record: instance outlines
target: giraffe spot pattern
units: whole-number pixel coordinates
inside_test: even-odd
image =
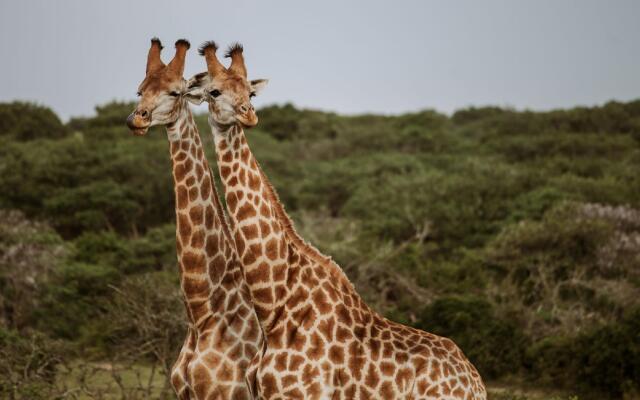
[[[386,320],[368,307],[357,294],[337,265],[298,239],[289,221],[277,207],[278,201],[250,151],[241,129],[235,128],[224,134],[214,134],[219,172],[225,188],[228,209],[235,226],[234,240],[245,269],[245,277],[256,305],[256,312],[265,332],[265,346],[262,354],[252,364],[252,384],[263,399],[288,398],[455,398],[486,399],[486,391],[477,371],[452,341]]]

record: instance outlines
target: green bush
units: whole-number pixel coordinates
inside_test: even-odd
[[[102,316],[105,308],[106,300],[113,293],[109,286],[117,283],[120,274],[113,267],[107,266],[78,263],[69,263],[58,268],[45,290],[41,307],[36,312],[36,325],[40,330],[58,338],[73,340],[82,338],[84,329]]]
[[[574,337],[565,337],[547,338],[531,346],[526,352],[526,363],[533,377],[547,384],[564,387],[576,387],[585,392],[596,392],[601,395],[609,395],[620,399],[626,394],[630,395],[637,394],[640,388],[640,307],[628,311],[621,321],[590,329]]]
[[[335,257],[371,306],[394,319],[453,337],[489,380],[520,373],[532,385],[583,387],[601,397],[633,394],[637,364],[614,361],[628,353],[636,357],[632,324],[623,312],[637,306],[640,295],[640,146],[640,100],[625,103],[611,102],[599,107],[537,112],[490,107],[462,109],[450,116],[427,110],[395,116],[371,115],[344,116],[285,105],[262,108],[258,128],[246,132],[250,145],[305,238]],[[26,103],[0,104],[0,208],[19,212],[0,212],[0,328],[28,337],[35,331],[64,340],[84,358],[126,355],[131,363],[152,362],[167,366],[182,335],[184,313],[176,274],[174,196],[167,137],[160,126],[144,137],[133,137],[123,122],[135,104],[115,102],[97,107],[95,116],[72,119],[65,127],[49,109]],[[210,161],[215,159],[206,113],[195,116]],[[154,357],[140,343],[160,344]],[[424,310],[414,306],[436,300]]]
[[[473,297],[444,297],[436,300],[424,309],[419,318],[417,326],[423,329],[452,339],[463,351],[474,364],[485,379],[490,379],[518,372],[516,366],[522,365],[522,360],[527,343],[527,339],[514,323],[500,318],[487,301]]]
[[[49,108],[31,103],[17,102],[11,103],[0,103],[0,136],[8,136],[19,141],[27,141],[35,139],[48,138],[59,138],[65,136],[68,132],[67,128],[62,123],[55,113]]]

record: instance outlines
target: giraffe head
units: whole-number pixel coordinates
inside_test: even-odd
[[[188,89],[187,98],[197,104],[207,101],[209,105],[210,117],[217,125],[224,126],[239,124],[245,127],[254,127],[259,120],[251,103],[251,98],[259,93],[267,83],[267,79],[247,80],[247,72],[244,61],[243,48],[238,42],[229,48],[225,56],[231,59],[231,63],[227,69],[217,58],[216,53],[218,47],[214,41],[204,42],[198,52],[205,57],[207,65],[207,71],[196,75],[189,80],[187,84]]]
[[[186,53],[190,46],[188,40],[180,39],[175,44],[176,52],[174,58],[166,65],[161,61],[160,54],[163,47],[159,39],[153,37],[148,55],[145,78],[139,86],[138,93],[140,100],[136,108],[127,119],[127,125],[135,135],[144,135],[150,126],[167,124],[176,120],[181,99],[187,88],[183,76]]]

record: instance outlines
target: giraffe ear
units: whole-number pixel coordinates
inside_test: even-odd
[[[255,79],[257,80],[252,80],[250,81],[251,91],[253,94],[258,95],[264,88],[269,83],[268,79]]]
[[[209,76],[207,72],[203,72],[195,75],[187,81],[187,89],[185,93],[185,98],[190,102],[197,105],[201,104],[206,98],[206,85],[209,80]]]

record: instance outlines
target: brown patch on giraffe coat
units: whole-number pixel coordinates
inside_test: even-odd
[[[248,185],[250,189],[256,192],[258,192],[261,186],[261,182],[260,177],[258,174],[254,174],[250,172],[248,172]]]
[[[187,206],[188,202],[188,193],[187,188],[183,185],[178,185],[176,188],[176,194],[177,202],[176,204],[178,209],[183,209]]]
[[[273,238],[272,237],[265,245],[265,255],[271,260],[276,260],[278,257],[277,241]]]
[[[250,271],[246,271],[245,274],[247,282],[251,285],[253,285],[257,283],[264,282],[264,283],[269,282],[270,277],[268,264],[262,263]]]
[[[212,257],[217,254],[218,254],[220,249],[219,246],[219,242],[218,235],[214,233],[212,233],[207,236],[206,241],[205,250],[208,256]]]
[[[254,299],[256,302],[265,303],[269,304],[273,302],[272,289],[269,287],[265,288],[263,288],[255,290],[253,295]]]
[[[275,377],[270,373],[266,373],[261,376],[260,383],[259,391],[266,400],[273,397],[277,394],[278,386]]]
[[[189,200],[193,202],[194,201],[199,198],[199,189],[197,186],[193,186],[188,190],[189,194]]]
[[[288,324],[287,329],[287,344],[286,342],[287,348],[297,351],[302,351],[307,341],[307,337],[302,334],[298,334],[298,326]]]
[[[190,277],[184,277],[182,284],[183,289],[189,296],[198,297],[202,297],[206,296],[209,292],[209,282],[205,279],[196,278]]]
[[[250,155],[250,151],[248,148],[244,148],[241,153],[241,160],[245,166],[246,165],[247,165],[249,161]]]
[[[316,332],[312,332],[309,343],[310,347],[307,351],[307,356],[312,360],[318,360],[325,355],[325,349],[324,342],[320,336]]]
[[[327,342],[333,342],[335,325],[336,325],[333,316],[329,316],[329,317],[321,321],[318,325],[318,329],[321,334],[326,338]]]
[[[245,266],[250,265],[251,265],[255,262],[257,258],[256,257],[252,251],[248,251],[244,256],[242,260],[242,262]]]
[[[274,282],[278,282],[283,281],[285,280],[288,267],[286,264],[277,264],[272,267],[272,272],[273,278],[272,278]],[[284,290],[286,290],[283,285],[282,284]]]
[[[349,344],[348,349],[348,363],[349,369],[356,380],[361,380],[362,370],[366,361],[363,347],[358,341],[354,341]]]
[[[234,213],[235,212],[238,201],[238,200],[237,196],[235,192],[228,192],[227,196],[226,197],[227,204],[230,213]]]
[[[394,398],[394,393],[392,383],[389,381],[384,381],[381,386],[380,389],[380,393],[382,398],[384,398],[389,399]]]
[[[305,397],[303,393],[298,389],[296,388],[292,388],[294,389],[289,390],[284,393],[286,399],[304,399]]]
[[[344,324],[348,326],[351,326],[352,322],[353,322],[349,310],[342,304],[337,304],[335,308],[335,313],[339,322]]]
[[[202,183],[201,188],[201,196],[202,200],[208,200],[211,195],[212,195],[212,191],[211,180],[209,176],[206,176]],[[217,197],[214,201],[218,201]]]
[[[220,158],[223,161],[226,163],[230,163],[232,161],[233,157],[233,152],[231,151],[225,151]]]
[[[395,357],[395,361],[399,364],[403,364],[407,362],[409,357],[408,358],[408,354],[403,351],[399,352],[396,352]],[[400,347],[394,342],[397,350]],[[406,350],[404,349],[399,349],[402,350]]]
[[[197,164],[195,169],[196,173],[197,180],[199,183],[202,179],[204,174],[204,168],[199,164]]]
[[[351,339],[353,335],[352,334],[351,330],[339,325],[338,324],[336,331],[336,339],[340,342],[345,342]]]
[[[292,354],[289,358],[289,364],[287,369],[290,371],[294,371],[297,372],[302,364],[304,363],[305,359],[301,356],[296,354]]]
[[[294,309],[300,304],[307,298],[308,294],[307,290],[303,287],[302,286],[298,286],[298,287],[295,291],[289,298],[286,304],[288,309]]]
[[[176,156],[175,155],[180,149],[180,143],[178,142],[171,142],[170,145],[170,152],[172,156]]]
[[[317,377],[321,374],[318,368],[310,364],[306,364],[303,368],[302,375],[301,374],[302,380],[302,382],[306,385],[311,385],[315,379]]]
[[[221,178],[223,181],[227,181],[227,179],[230,173],[231,173],[231,169],[229,167],[225,166],[221,166],[220,169],[220,174]]]
[[[205,269],[206,263],[205,256],[201,253],[196,253],[187,251],[182,254],[182,258],[181,260],[183,268],[187,273],[203,273]]]
[[[240,233],[236,231],[234,235],[235,244],[236,246],[237,254],[241,255],[244,254],[245,249],[245,245],[244,240]]]
[[[431,361],[431,371],[429,374],[429,378],[434,382],[439,380],[441,376],[440,362],[435,359]]]
[[[328,355],[329,359],[335,364],[339,365],[344,363],[344,348],[340,345],[334,344],[329,348]]]
[[[380,364],[380,370],[384,376],[393,376],[395,373],[395,364],[391,362],[386,361],[382,361]]]
[[[175,166],[174,171],[174,178],[176,182],[182,182],[184,179],[187,172],[188,172],[185,166],[185,163],[180,163]]]
[[[209,388],[207,383],[210,378],[209,373],[203,365],[198,363],[193,369],[191,373],[193,384],[193,389],[196,394],[197,398],[205,398],[206,395]]]
[[[265,201],[260,207],[260,212],[261,216],[267,219],[270,219],[271,217],[271,213],[270,208]]]
[[[370,388],[375,390],[380,380],[378,373],[374,364],[370,362],[369,367],[367,373],[365,377],[365,385],[369,387]]]
[[[356,396],[357,387],[352,383],[345,388],[345,398],[352,399],[354,399]]]
[[[398,386],[403,391],[407,389],[411,380],[413,376],[412,371],[410,368],[400,368],[396,373],[395,379],[397,387]]]
[[[191,236],[191,247],[195,248],[196,249],[202,248],[204,244],[204,230],[202,229],[197,229]]]
[[[205,208],[205,225],[207,229],[212,229],[214,225],[214,218],[215,218],[213,206],[209,205]]]
[[[379,340],[373,338],[369,340],[369,346],[371,354],[371,360],[373,361],[377,361],[380,357],[380,353],[381,343]]]
[[[250,240],[254,239],[258,237],[258,229],[256,225],[249,225],[241,227],[242,232],[245,237],[245,239]]]
[[[286,370],[287,360],[288,353],[284,352],[283,353],[277,354],[274,358],[274,365],[275,369],[279,371],[283,371]]]
[[[250,203],[246,203],[240,207],[239,208],[237,213],[237,217],[239,221],[243,221],[247,219],[247,218],[251,218],[257,215],[256,211],[252,204]]]

